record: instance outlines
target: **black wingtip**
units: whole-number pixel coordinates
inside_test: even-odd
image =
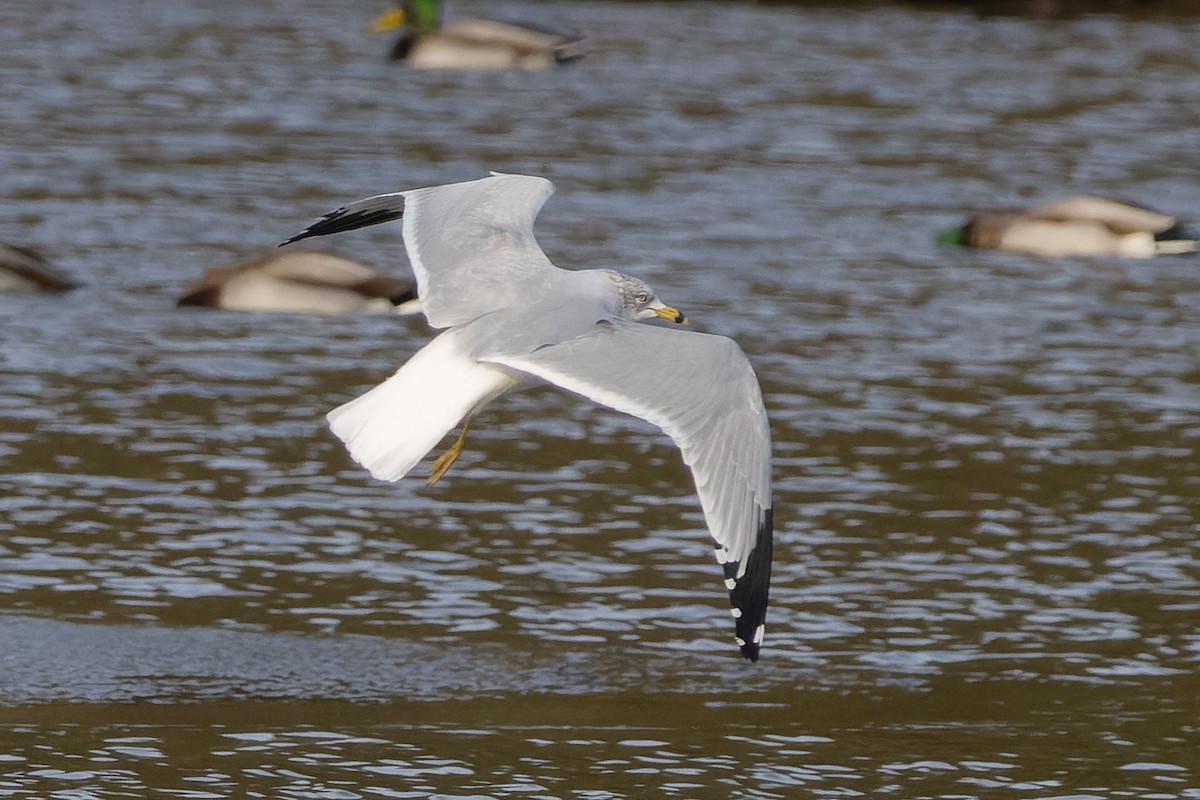
[[[398,208],[394,206],[383,208],[361,208],[372,200],[367,201],[340,208],[323,216],[298,234],[286,240],[279,245],[281,247],[309,237],[321,236],[353,230],[403,218],[403,204]]]
[[[282,247],[312,236],[322,235],[313,230],[320,225],[320,220],[304,230],[280,243],[277,247]],[[326,219],[323,216],[322,220]]]
[[[754,548],[749,555],[745,571],[730,591],[730,598],[735,618],[735,627],[737,639],[742,655],[752,663],[758,660],[761,645],[768,602],[773,546],[773,510],[769,508],[763,511]],[[731,571],[735,576],[739,566],[735,561],[725,565],[728,578]]]

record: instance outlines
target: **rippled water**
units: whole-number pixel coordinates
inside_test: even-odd
[[[1044,22],[888,9],[865,11],[690,3],[504,3],[505,11],[587,30],[594,51],[574,67],[541,74],[419,74],[382,60],[388,44],[360,31],[373,10],[287,0],[94,4],[7,2],[0,58],[3,239],[38,246],[89,288],[59,297],[0,297],[0,798],[727,797],[1200,797],[1200,456],[1200,260],[1053,260],[939,248],[934,236],[972,211],[1084,191],[1126,197],[1199,220],[1200,24],[1185,20]],[[207,266],[259,253],[344,201],[382,191],[475,178],[489,169],[546,174],[559,186],[538,223],[541,244],[564,267],[614,266],[645,278],[703,329],[736,337],[760,372],[776,442],[776,567],[763,661],[741,662],[697,502],[676,450],[652,428],[547,388],[503,399],[481,417],[470,448],[442,484],[379,484],[353,465],[323,426],[323,413],[383,378],[430,337],[421,320],[177,311],[172,299]],[[400,271],[399,230],[383,225],[321,243],[341,254]]]

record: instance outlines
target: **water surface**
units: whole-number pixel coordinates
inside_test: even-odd
[[[382,60],[388,43],[361,33],[371,11],[297,2],[13,3],[1,34],[3,238],[40,247],[88,288],[60,297],[0,297],[0,798],[734,797],[1199,797],[1200,633],[1200,261],[1050,260],[940,248],[934,237],[970,211],[1093,191],[1200,218],[1194,132],[1200,125],[1200,27],[1193,21],[978,19],[968,14],[678,3],[505,3],[505,10],[587,30],[594,51],[573,68],[538,74],[427,75]],[[267,250],[327,210],[366,194],[481,177],[488,169],[545,174],[559,186],[538,223],[542,247],[564,268],[616,267],[644,278],[702,330],[736,337],[760,373],[775,438],[776,564],[763,660],[742,663],[696,497],[675,448],[651,427],[548,388],[504,398],[479,419],[468,451],[440,485],[378,483],[352,464],[323,426],[323,413],[384,378],[431,336],[419,319],[218,313],[173,309],[173,300],[204,268]],[[395,225],[319,241],[321,247],[395,271],[406,270]]]

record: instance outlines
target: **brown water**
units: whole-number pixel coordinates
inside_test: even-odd
[[[293,1],[101,3],[7,0],[0,35],[2,238],[39,246],[89,288],[61,297],[0,297],[0,798],[385,798],[1200,797],[1200,260],[1050,260],[940,248],[934,237],[969,210],[1087,191],[1125,197],[1200,219],[1200,25],[1193,21],[983,21],[967,14],[766,8],[735,4],[503,3],[505,12],[585,29],[595,48],[584,63],[547,74],[425,75],[382,60],[387,44],[360,31],[375,8]],[[538,226],[543,247],[564,267],[614,266],[646,279],[704,330],[735,336],[760,371],[776,441],[776,563],[767,638],[757,666],[738,659],[725,597],[689,479],[669,441],[649,427],[548,388],[504,399],[481,418],[470,449],[440,485],[377,483],[351,464],[323,425],[322,413],[380,380],[430,337],[421,320],[176,311],[172,299],[207,266],[265,250],[341,202],[378,192],[481,177],[488,169],[545,174],[559,185]],[[335,252],[401,270],[398,226],[380,226],[324,242]]]

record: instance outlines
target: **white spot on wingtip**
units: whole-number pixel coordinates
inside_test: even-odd
[[[761,644],[764,637],[765,630],[765,626],[761,623],[756,629],[754,636],[754,644]]]
[[[731,591],[735,588],[736,584],[736,580],[731,578],[727,578],[724,582],[726,588]]]
[[[739,619],[742,617],[742,613],[741,609],[735,607],[730,610],[731,614],[734,619]]]
[[[728,549],[723,547],[719,547],[714,550],[715,557],[719,565],[723,565],[729,561],[729,556]]]
[[[739,637],[735,637],[735,641],[738,646],[740,647],[744,647],[746,643],[744,640]]]

